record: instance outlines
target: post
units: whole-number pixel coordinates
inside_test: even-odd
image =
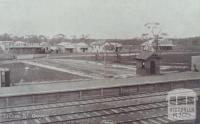
[[[196,119],[195,124],[198,123],[200,123],[200,101],[198,96],[198,99],[196,101]]]
[[[0,69],[0,87],[2,87],[2,71]]]
[[[155,48],[156,54],[158,51],[158,35],[156,35],[154,40],[155,42],[155,46],[156,44]]]
[[[103,87],[101,90],[101,97],[103,97],[104,96],[103,91]]]
[[[5,69],[5,87],[9,87],[10,85],[10,70],[9,69]]]
[[[82,91],[79,91],[79,98],[81,101],[82,97]]]
[[[106,77],[106,73],[107,63],[106,64],[107,51],[105,49],[104,56],[104,77]]]

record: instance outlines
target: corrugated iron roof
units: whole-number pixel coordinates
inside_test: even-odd
[[[76,46],[82,48],[88,48],[88,45],[86,43],[82,42],[78,43],[77,42]]]
[[[76,48],[75,44],[70,43],[66,42],[62,42],[56,45],[59,46],[63,46],[65,48]]]

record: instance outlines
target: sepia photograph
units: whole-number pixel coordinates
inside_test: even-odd
[[[0,124],[200,124],[200,0],[0,0]]]

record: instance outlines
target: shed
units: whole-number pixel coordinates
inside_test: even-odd
[[[139,75],[155,75],[160,74],[160,59],[161,59],[157,53],[153,52],[145,52],[145,51],[141,53],[136,57],[136,74]]]

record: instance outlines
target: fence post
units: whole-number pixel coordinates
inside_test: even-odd
[[[196,100],[196,120],[195,124],[198,123],[200,123],[200,98],[199,100],[200,97],[198,97],[198,100]]]

